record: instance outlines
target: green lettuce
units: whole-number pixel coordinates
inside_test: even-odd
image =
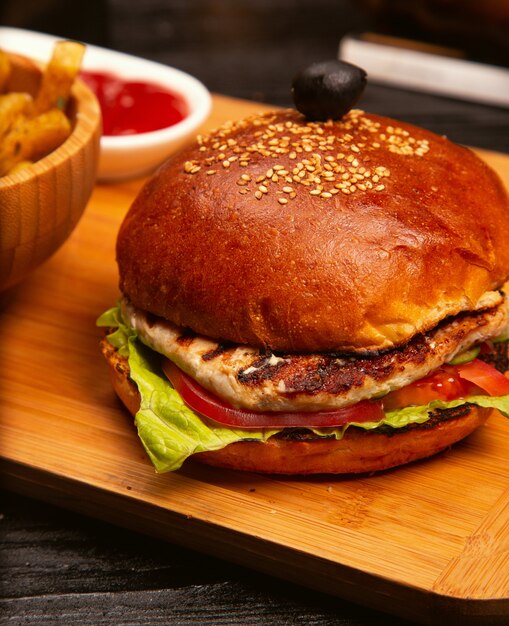
[[[196,453],[221,449],[231,443],[243,441],[266,441],[281,429],[248,430],[223,427],[200,417],[185,405],[177,391],[173,388],[160,367],[160,356],[140,342],[135,332],[124,323],[119,307],[113,307],[99,317],[96,325],[112,329],[106,338],[120,353],[128,358],[131,377],[137,386],[141,397],[141,406],[135,417],[135,423],[143,445],[157,472],[177,471],[188,457]],[[425,406],[412,406],[387,412],[381,421],[352,423],[336,428],[311,429],[317,436],[341,439],[348,427],[355,426],[368,430],[386,426],[396,429],[426,422],[434,410],[452,408],[465,404],[465,400],[460,399],[448,402],[436,400]],[[468,398],[468,402],[483,407],[496,409],[509,418],[509,396],[495,397],[482,395]]]
[[[105,311],[96,321],[96,325],[100,327],[105,327],[111,329],[111,333],[106,336],[108,340],[118,351],[120,355],[128,358],[130,353],[128,341],[130,336],[134,336],[134,331],[124,323],[120,309],[118,306]]]

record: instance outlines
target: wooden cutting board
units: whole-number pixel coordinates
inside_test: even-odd
[[[425,623],[440,623],[447,618],[463,623],[509,623],[509,421],[498,414],[467,440],[435,458],[378,475],[349,478],[274,478],[208,468],[191,463],[175,474],[156,475],[142,449],[130,418],[113,394],[98,346],[100,332],[95,326],[95,318],[118,299],[114,244],[118,225],[143,181],[139,180],[119,184],[97,186],[82,221],[62,250],[5,299],[0,317],[1,379],[0,448],[4,487],[202,551],[354,601]],[[254,104],[215,96],[213,113],[205,128],[264,108]],[[499,171],[509,187],[509,157],[483,152],[484,158]]]

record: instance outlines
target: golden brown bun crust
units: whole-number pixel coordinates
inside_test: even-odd
[[[389,435],[350,428],[342,439],[304,441],[270,438],[266,443],[252,442],[233,443],[218,451],[197,454],[192,458],[207,464],[231,469],[276,474],[334,474],[357,473],[380,471],[433,455],[466,437],[485,422],[492,410],[472,407],[463,416],[438,422],[432,426],[423,425]],[[114,390],[132,415],[136,414],[140,404],[140,397],[135,384],[129,377],[129,367],[126,359],[118,355],[117,351],[104,339],[101,344],[101,349],[108,363],[111,380]]]
[[[121,289],[135,305],[206,336],[291,352],[378,349],[403,343],[417,332],[429,329],[446,316],[471,308],[484,292],[498,288],[509,275],[509,207],[507,195],[496,175],[471,151],[424,130],[374,115],[350,114],[341,122],[307,125],[296,111],[283,111],[232,124],[167,162],[139,193],[120,230],[117,249]]]

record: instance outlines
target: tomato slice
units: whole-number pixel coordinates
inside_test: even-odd
[[[456,366],[460,378],[467,381],[479,387],[491,396],[501,396],[509,394],[509,379],[503,374],[487,363],[479,359],[474,359],[473,361]]]
[[[383,398],[383,405],[385,410],[393,410],[409,406],[423,406],[435,400],[450,401],[468,395],[470,390],[468,384],[459,377],[455,366],[443,366],[439,370],[400,389],[391,392]]]
[[[490,365],[479,359],[475,359],[467,363],[454,365],[444,365],[435,372],[400,389],[389,393],[383,399],[384,410],[392,410],[409,406],[420,406],[425,405],[434,400],[450,401],[461,398],[484,393],[493,396],[500,396],[509,394],[509,379],[503,374]]]
[[[509,395],[509,378],[478,358],[467,363],[455,365],[444,365],[433,373],[402,388],[389,393],[381,401],[365,400],[341,409],[312,412],[257,412],[245,409],[234,408],[204,388],[166,358],[163,363],[163,371],[189,408],[209,419],[223,425],[248,429],[340,427],[352,422],[360,422],[380,421],[384,416],[384,410],[388,411],[410,406],[424,406],[434,400],[448,401],[484,393],[494,396]]]
[[[365,400],[348,407],[334,410],[311,412],[257,412],[244,409],[237,409],[226,403],[208,391],[181,370],[171,360],[165,359],[163,363],[163,371],[186,405],[206,418],[224,425],[246,429],[297,428],[315,427],[313,428],[339,427],[351,422],[361,422],[380,421],[384,416],[381,401],[375,401]]]

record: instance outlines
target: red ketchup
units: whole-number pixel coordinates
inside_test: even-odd
[[[103,119],[103,134],[108,136],[131,135],[149,132],[172,126],[185,118],[188,113],[188,108],[184,99],[179,95],[155,83],[140,81],[127,81],[111,73],[81,71],[80,76],[96,95],[100,105]]]

